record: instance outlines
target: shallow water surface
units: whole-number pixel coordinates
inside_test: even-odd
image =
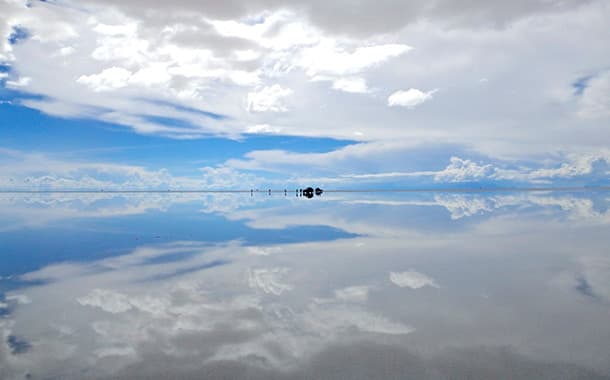
[[[610,192],[601,191],[577,192],[506,192],[492,193],[327,193],[313,199],[275,194],[0,194],[0,379],[173,378],[324,379],[609,379],[610,371]]]

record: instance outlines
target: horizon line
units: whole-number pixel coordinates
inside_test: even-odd
[[[557,187],[480,187],[458,188],[405,188],[389,189],[385,188],[355,189],[335,189],[323,190],[324,193],[351,193],[384,192],[390,193],[409,192],[437,192],[474,193],[497,192],[543,192],[547,191],[551,192],[586,191],[610,191],[610,186],[559,186]],[[164,190],[146,189],[142,190],[134,189],[102,189],[98,190],[86,189],[68,189],[64,190],[60,189],[44,190],[4,190],[0,189],[0,194],[51,194],[55,193],[92,194],[98,194],[109,193],[113,194],[130,193],[160,193],[164,194],[171,193],[236,193],[262,193],[266,194],[271,193],[286,193],[298,192],[299,188],[294,190],[282,189],[250,189],[246,190],[240,189],[220,189],[216,190],[194,189],[168,189]]]

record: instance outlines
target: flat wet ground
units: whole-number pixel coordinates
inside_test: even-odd
[[[228,193],[2,193],[0,199],[0,379],[162,378],[335,379],[395,378],[400,379],[610,379],[610,191],[523,191],[401,192],[326,192],[311,199],[295,196],[294,189],[288,192]]]

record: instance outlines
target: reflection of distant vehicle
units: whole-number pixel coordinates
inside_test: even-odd
[[[314,195],[314,189],[312,187],[308,187],[304,189],[303,190],[303,195],[308,198],[312,198]]]
[[[297,190],[297,193],[302,196],[304,196],[308,198],[313,198],[314,194],[318,196],[320,196],[323,192],[324,191],[320,188],[316,188],[315,191],[312,187],[308,187],[306,188]]]

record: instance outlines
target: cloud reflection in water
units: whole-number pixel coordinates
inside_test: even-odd
[[[30,229],[38,232],[91,230],[70,260],[45,260],[34,270],[6,274],[19,280],[2,280],[4,290],[0,305],[5,312],[0,319],[0,378],[59,376],[63,378],[203,377],[260,378],[453,378],[459,375],[470,378],[510,377],[515,378],[606,378],[610,371],[610,329],[607,322],[610,298],[608,193],[508,193],[502,194],[328,194],[316,200],[276,197],[173,195],[161,196],[106,194],[99,196],[2,196],[3,237]],[[208,234],[176,235],[183,239],[131,239],[130,232],[166,235],[162,229],[192,229],[194,224],[203,231],[236,230],[226,241]],[[116,248],[94,244],[100,235],[118,241],[122,235],[107,232],[110,226],[122,225],[132,244]],[[0,260],[9,273],[12,264],[10,253]],[[47,238],[48,249],[63,242]],[[273,231],[274,241],[263,231]]]

